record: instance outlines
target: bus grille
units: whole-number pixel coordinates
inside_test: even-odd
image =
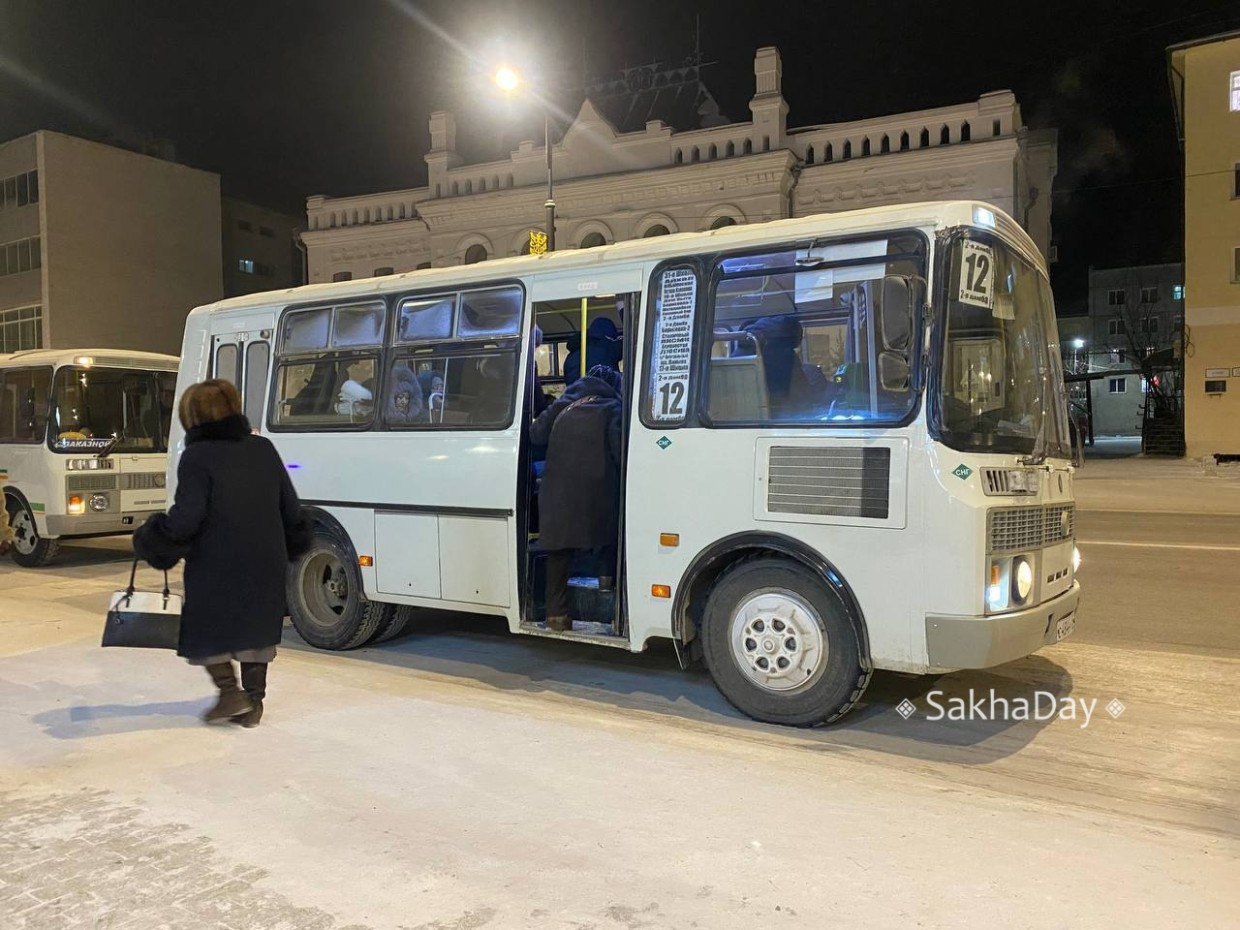
[[[886,519],[889,511],[890,449],[782,447],[774,446],[770,451],[767,502],[767,512]]]
[[[66,491],[71,492],[92,492],[112,490],[116,488],[116,475],[90,474],[92,475],[71,475],[66,477]]]
[[[1032,550],[1054,545],[1074,537],[1075,509],[1073,503],[1040,507],[1030,507],[993,509],[988,512],[988,552],[993,553]]]
[[[122,490],[149,490],[163,487],[165,483],[164,473],[154,472],[148,473],[125,473],[121,474],[122,484]]]

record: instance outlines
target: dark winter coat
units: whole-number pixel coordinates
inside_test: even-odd
[[[615,545],[618,533],[622,408],[619,373],[600,366],[570,386],[531,426],[531,442],[549,446],[539,494],[540,544],[545,550],[590,549]]]
[[[167,569],[185,558],[184,598],[178,654],[190,659],[275,646],[281,639],[285,605],[285,580],[288,561],[308,548],[310,536],[297,496],[277,451],[267,439],[251,434],[247,419],[235,416],[189,429],[180,463],[174,504],[166,514],[154,514],[134,535],[135,553],[158,569]]]

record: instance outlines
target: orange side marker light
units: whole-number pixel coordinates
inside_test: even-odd
[[[358,559],[359,565],[362,567],[370,567],[374,565],[374,560],[372,556],[366,555],[361,555]]]
[[[668,547],[678,547],[680,539],[679,534],[675,533],[661,533],[659,538],[661,546]]]
[[[653,597],[660,598],[671,598],[671,587],[668,585],[653,584],[651,588],[651,593]]]

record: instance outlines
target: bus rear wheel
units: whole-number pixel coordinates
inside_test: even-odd
[[[394,606],[370,601],[364,595],[359,568],[348,547],[331,534],[320,531],[315,533],[310,548],[290,566],[287,584],[287,600],[294,627],[306,642],[318,648],[330,650],[345,650],[357,648],[369,642],[390,619]]]
[[[10,496],[5,495],[4,503],[8,512],[10,525],[14,535],[12,554],[13,560],[20,566],[28,568],[36,568],[45,566],[55,558],[59,550],[59,540],[42,537],[39,533],[33,513],[27,505]]]
[[[798,563],[775,557],[762,557],[738,562],[717,580],[707,602],[701,629],[703,658],[718,689],[735,708],[757,720],[784,725],[811,726],[836,720],[856,704],[868,683],[869,673],[862,667],[857,634],[839,597],[809,569]]]

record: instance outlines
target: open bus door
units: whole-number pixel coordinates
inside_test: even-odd
[[[559,347],[569,338],[579,341],[578,355],[568,363],[573,370],[563,368],[563,352],[540,373],[548,380],[542,383],[539,370],[530,373],[527,395],[527,423],[532,421],[540,392],[556,395],[588,366],[590,347],[585,335],[592,322],[601,318],[610,320],[621,335],[617,363],[623,376],[623,418],[618,531],[613,566],[610,556],[581,552],[574,555],[569,584],[575,624],[572,631],[555,632],[545,626],[545,583],[546,552],[539,547],[538,514],[542,450],[532,448],[527,429],[523,437],[524,487],[519,491],[527,516],[524,538],[523,632],[589,641],[628,647],[623,598],[624,553],[623,494],[627,447],[627,424],[633,390],[632,339],[629,334],[639,331],[638,304],[643,279],[639,267],[620,270],[598,269],[538,279],[532,289],[533,322],[541,328],[545,344]]]

